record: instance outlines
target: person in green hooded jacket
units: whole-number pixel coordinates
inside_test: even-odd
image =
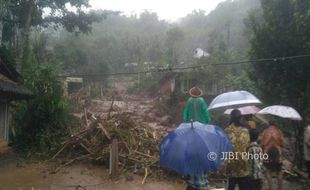
[[[183,118],[184,122],[186,122],[197,121],[202,123],[207,124],[209,123],[211,119],[209,114],[208,112],[208,108],[207,104],[202,96],[202,94],[203,94],[201,89],[197,87],[194,87],[189,90],[189,95],[191,96],[188,100],[185,106],[183,114]]]

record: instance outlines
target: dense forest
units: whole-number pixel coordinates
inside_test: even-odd
[[[259,8],[259,1],[229,1],[219,4],[217,8],[208,15],[202,10],[194,11],[183,18],[174,23],[169,23],[164,20],[159,20],[156,13],[148,12],[144,12],[137,16],[136,15],[128,17],[117,14],[113,14],[109,15],[99,23],[93,24],[92,32],[88,35],[81,35],[77,36],[73,33],[44,31],[47,35],[48,39],[52,41],[50,45],[54,48],[55,57],[61,62],[68,71],[75,72],[85,71],[84,67],[99,68],[103,69],[109,68],[112,72],[123,71],[125,66],[131,63],[136,63],[138,68],[142,69],[144,63],[150,63],[163,66],[168,64],[173,67],[177,65],[184,64],[195,63],[194,52],[196,48],[200,48],[212,56],[218,56],[222,60],[236,60],[245,59],[247,56],[249,45],[243,21],[246,17],[249,10]]]
[[[45,41],[49,51],[55,62],[63,67],[65,75],[78,76],[84,76],[85,78],[98,79],[98,74],[103,81],[110,73],[133,72],[145,72],[153,69],[160,70],[170,68],[186,67],[199,64],[206,65],[222,62],[243,60],[247,59],[250,46],[248,39],[250,33],[246,29],[244,21],[248,14],[252,10],[259,10],[260,4],[258,0],[248,1],[227,1],[219,4],[215,10],[208,14],[201,10],[197,10],[180,19],[173,23],[159,19],[156,13],[146,11],[138,15],[124,16],[120,13],[116,13],[111,11],[99,11],[93,12],[97,15],[106,15],[101,21],[92,24],[92,31],[87,35],[83,35],[62,30],[55,31],[48,28],[41,31],[41,40]],[[195,81],[201,86],[205,86],[204,89],[213,88],[215,84],[219,89],[231,89],[243,87],[253,89],[244,70],[244,65],[224,68],[208,66],[210,67],[203,71],[195,70],[196,74],[183,75]],[[141,86],[146,89],[151,89],[158,84],[164,73],[150,73],[152,74],[139,76],[143,78]],[[202,50],[205,56],[198,58],[195,52],[198,49]],[[208,75],[209,80],[205,80],[204,75]]]
[[[120,13],[111,11],[91,11],[88,15],[80,13],[76,15],[66,9],[65,4],[72,1],[65,1],[58,3],[45,4],[38,1],[38,10],[32,14],[26,11],[20,13],[19,9],[23,10],[32,5],[15,2],[3,3],[1,44],[13,54],[19,67],[29,58],[28,51],[32,51],[40,62],[52,62],[62,66],[65,74],[103,74],[108,72],[112,73],[128,70],[144,70],[147,63],[153,67],[174,67],[182,64],[189,65],[197,62],[194,56],[195,49],[199,48],[206,52],[212,60],[221,61],[243,60],[247,58],[249,46],[248,38],[249,34],[244,28],[244,20],[250,10],[259,8],[259,0],[244,1],[240,0],[238,1],[227,1],[219,4],[217,8],[207,15],[203,10],[197,10],[173,23],[169,23],[164,20],[159,20],[157,14],[152,12],[144,12],[139,15],[124,16]],[[44,16],[43,12],[46,7],[62,12],[63,16]],[[31,21],[25,20],[25,15],[20,14],[28,14]],[[87,4],[76,4],[77,7],[87,6]],[[9,23],[6,19],[12,19],[13,23]]]

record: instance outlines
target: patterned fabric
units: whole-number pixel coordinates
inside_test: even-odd
[[[256,129],[256,122],[252,120],[251,120],[247,121],[247,122],[251,129]]]
[[[186,181],[188,185],[189,186],[195,189],[200,190],[209,190],[208,183],[208,178],[207,180],[208,175],[204,174],[206,175],[198,176],[200,177],[196,176],[189,176],[189,179]]]
[[[261,159],[259,159],[249,156],[250,173],[250,177],[252,177],[252,179],[262,179],[263,177],[263,160]],[[263,153],[262,148],[256,143],[258,142],[251,142],[248,149],[248,154],[251,155],[259,155]]]
[[[225,130],[229,137],[233,145],[233,149],[234,157],[233,159],[227,159],[225,160],[226,168],[226,175],[229,177],[244,177],[249,175],[249,165],[248,160],[246,156],[242,156],[242,154],[246,152],[250,141],[249,134],[248,130],[245,128],[240,126],[236,126],[232,124],[227,128]]]
[[[304,151],[305,159],[306,161],[310,161],[310,125],[305,129],[304,138]]]
[[[200,122],[206,124],[211,120],[210,116],[208,112],[208,108],[207,104],[203,98],[201,97],[196,98],[190,97],[187,102],[185,106],[183,116],[184,122],[190,122],[191,120]]]

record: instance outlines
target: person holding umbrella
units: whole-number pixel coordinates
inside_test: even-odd
[[[229,137],[233,145],[233,151],[231,156],[224,158],[226,161],[226,174],[228,177],[227,186],[227,190],[234,190],[237,184],[240,190],[251,190],[251,185],[249,175],[250,174],[249,169],[249,165],[247,157],[243,157],[242,154],[246,152],[250,141],[249,133],[247,129],[243,125],[242,120],[241,122],[242,116],[240,110],[234,108],[231,113],[230,125],[225,130]]]
[[[191,175],[187,175],[185,180],[186,180],[187,186],[186,190],[209,190],[209,188],[208,175],[206,174],[201,174],[203,175],[195,176]]]
[[[224,161],[221,157],[222,152],[232,152],[232,145],[230,140],[224,130],[217,126],[198,122],[193,122],[191,123],[182,123],[177,128],[170,132],[162,139],[159,147],[160,157],[160,165],[175,171],[183,176],[186,176],[187,190],[208,190],[209,188],[207,177],[209,173],[219,171]]]
[[[274,121],[270,121],[269,123],[269,127],[262,132],[261,137],[261,145],[264,152],[268,154],[268,159],[264,164],[266,170],[265,174],[267,179],[268,185],[269,190],[272,190],[272,173],[276,173],[277,174],[278,186],[278,190],[282,190],[283,177],[282,166],[282,151],[284,144],[284,137],[283,133],[279,130]]]
[[[208,107],[207,104],[202,96],[203,94],[202,90],[201,89],[197,87],[194,87],[189,90],[189,93],[190,97],[188,100],[185,106],[183,113],[183,118],[184,122],[198,121],[199,122],[206,124],[208,124],[211,119],[208,111]]]
[[[183,114],[183,118],[184,122],[192,122],[197,121],[206,124],[208,124],[210,120],[210,116],[208,112],[208,108],[207,104],[202,96],[203,94],[202,90],[200,88],[196,87],[192,87],[189,91],[190,98],[188,100],[185,106]],[[208,189],[208,182],[207,177],[208,177],[207,173],[203,173],[205,174],[197,175],[187,175],[186,178],[187,188],[186,190],[204,189],[204,190]]]

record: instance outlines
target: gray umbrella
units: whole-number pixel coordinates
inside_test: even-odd
[[[293,108],[288,106],[278,105],[272,105],[274,106],[269,106],[259,111],[258,114],[269,114],[278,116],[284,118],[286,118],[294,120],[302,120],[302,118],[298,112]]]
[[[209,110],[214,109],[226,108],[224,109],[232,108],[237,108],[241,106],[262,104],[261,103],[261,101],[252,94],[246,91],[234,91],[225,93],[219,95],[213,99],[209,106]]]

